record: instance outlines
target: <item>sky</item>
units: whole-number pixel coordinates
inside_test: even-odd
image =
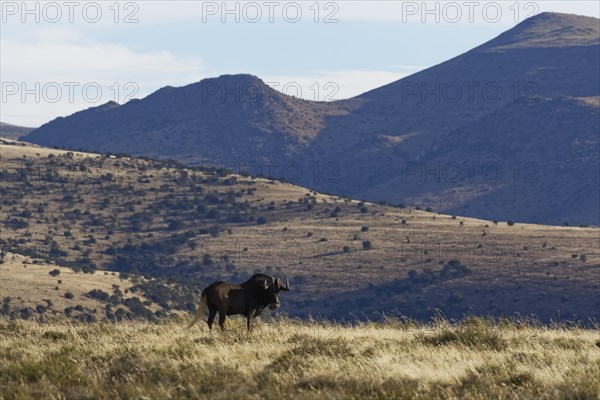
[[[100,105],[111,100],[122,104],[133,98],[142,98],[164,86],[181,86],[224,74],[249,73],[257,76],[279,91],[311,100],[328,101],[348,98],[402,78],[465,52],[491,39],[532,15],[546,11],[552,11],[600,17],[600,2],[594,1],[356,1],[151,1],[0,1],[0,65],[1,97],[0,121],[19,125],[36,127],[55,118]]]

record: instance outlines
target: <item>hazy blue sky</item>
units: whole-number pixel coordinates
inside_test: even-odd
[[[488,2],[313,1],[199,2],[188,1],[80,2],[28,2],[25,10],[21,1],[1,1],[0,74],[2,85],[1,121],[35,127],[54,118],[113,100],[121,103],[131,97],[143,97],[165,85],[179,86],[226,73],[250,73],[258,76],[278,89],[310,99],[325,100],[346,98],[393,81],[457,55],[491,39],[532,14],[544,11],[555,11],[600,17],[600,7],[596,1]]]

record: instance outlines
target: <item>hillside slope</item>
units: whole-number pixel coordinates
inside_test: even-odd
[[[173,309],[167,312],[160,306],[140,293],[135,287],[143,281],[138,277],[129,277],[114,272],[102,271],[79,273],[70,268],[47,264],[41,260],[3,251],[0,268],[2,304],[2,314],[13,318],[34,319],[41,321],[57,320],[62,321],[67,317],[84,322],[91,322],[108,319],[113,320],[125,318],[132,319],[138,318],[151,319],[176,315]],[[147,315],[140,315],[141,306]]]
[[[36,128],[18,126],[3,122],[0,122],[0,137],[11,139],[17,139],[22,136],[26,136],[28,134]]]
[[[505,219],[540,222],[558,225],[568,223],[576,225],[587,224],[600,225],[600,97],[584,98],[559,98],[552,99],[538,98],[528,102],[509,104],[502,109],[454,130],[428,150],[417,162],[407,163],[399,176],[372,188],[364,196],[389,200],[402,196],[408,204],[414,204],[459,215],[475,215],[492,220]]]
[[[42,265],[60,265],[86,275],[97,270],[147,277],[138,283],[136,293],[151,300],[164,313],[194,310],[200,289],[220,278],[240,283],[256,271],[289,276],[292,289],[282,297],[282,311],[297,316],[317,315],[341,320],[359,318],[381,319],[382,314],[396,313],[426,320],[441,311],[450,318],[468,315],[535,315],[545,321],[569,318],[598,319],[598,298],[600,261],[598,229],[517,224],[458,217],[413,209],[367,203],[310,191],[298,186],[264,179],[232,175],[222,171],[186,167],[173,162],[62,151],[13,143],[2,145],[0,222],[2,251],[39,259]],[[6,274],[0,264],[0,277],[4,293]],[[132,304],[143,317],[149,312],[137,304]],[[36,285],[29,288],[38,297]],[[114,307],[109,299],[105,307]]]

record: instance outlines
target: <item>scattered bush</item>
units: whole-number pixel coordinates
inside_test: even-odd
[[[85,294],[87,297],[105,302],[109,301],[110,295],[107,293],[99,289],[94,289]]]
[[[177,220],[169,222],[168,227],[169,230],[173,231],[182,229],[184,227],[184,223],[183,222],[179,220]]]
[[[30,210],[25,210],[21,212],[20,215],[23,218],[27,218],[25,219],[31,218],[32,214]]]

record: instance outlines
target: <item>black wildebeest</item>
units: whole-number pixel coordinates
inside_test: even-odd
[[[211,330],[216,313],[219,312],[219,325],[223,331],[226,315],[244,314],[247,319],[247,328],[250,332],[252,319],[258,316],[267,305],[273,310],[279,307],[279,291],[289,291],[289,284],[286,277],[284,284],[280,278],[273,278],[264,274],[256,274],[242,284],[235,284],[223,281],[215,281],[202,291],[201,300],[196,316],[187,328],[194,325],[204,314],[207,305],[209,312],[207,323]]]

